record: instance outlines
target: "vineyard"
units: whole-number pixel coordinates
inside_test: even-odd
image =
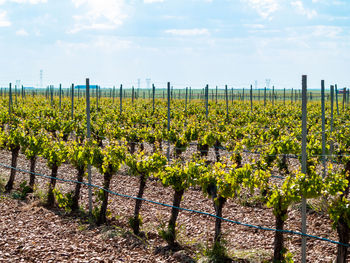
[[[321,91],[306,93],[306,79],[303,78],[303,91],[254,91],[250,89],[235,93],[230,88],[198,91],[187,89],[172,92],[170,85],[157,93],[155,87],[138,95],[135,90],[111,89],[105,92],[90,90],[88,80],[85,90],[47,88],[42,92],[15,92],[11,89],[1,89],[0,99],[1,197],[24,199],[33,193],[41,193],[41,203],[45,208],[59,209],[66,214],[86,214],[90,226],[111,226],[118,220],[141,240],[153,239],[147,235],[151,232],[166,244],[166,249],[175,253],[187,248],[193,261],[198,259],[202,249],[199,244],[207,244],[204,255],[213,262],[229,262],[239,257],[233,251],[252,250],[256,257],[251,261],[298,262],[306,260],[310,262],[347,262],[350,233],[349,181],[350,171],[350,123],[349,92],[339,93],[332,85],[329,93],[325,92],[323,81]]]

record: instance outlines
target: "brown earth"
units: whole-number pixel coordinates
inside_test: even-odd
[[[142,238],[138,238],[131,234],[131,229],[128,224],[128,219],[133,213],[135,200],[111,195],[109,205],[111,216],[108,225],[98,227],[89,225],[84,218],[68,215],[60,208],[49,210],[40,205],[40,196],[44,195],[47,189],[48,179],[37,177],[38,190],[24,201],[15,200],[8,195],[0,194],[0,262],[190,262],[196,261],[203,256],[203,251],[213,240],[215,219],[209,216],[181,211],[178,220],[178,241],[184,247],[182,251],[174,253],[163,249],[166,244],[157,233],[167,222],[170,216],[170,208],[144,202],[141,211],[143,222],[142,230],[147,234]],[[224,239],[229,253],[232,257],[249,259],[249,262],[258,262],[269,261],[273,254],[274,232],[260,230],[223,222]],[[223,217],[236,221],[270,228],[274,228],[274,218],[272,211],[247,195],[239,200],[228,200],[223,210]],[[331,262],[335,260],[337,245],[309,238],[307,245],[307,254],[308,262]],[[337,240],[336,232],[331,228],[331,223],[327,215],[310,209],[307,216],[308,233],[314,235]],[[128,175],[126,169],[122,168],[112,179],[111,190],[121,194],[136,196],[138,189],[138,179]],[[198,189],[190,189],[185,194],[181,206],[185,208],[214,213],[212,202]],[[164,188],[158,180],[148,180],[144,198],[171,205],[173,192],[170,188]],[[301,253],[301,237],[285,234],[285,244],[292,254],[295,261],[300,263]],[[297,231],[301,230],[301,212],[296,204],[290,210],[285,229]],[[58,178],[75,179],[76,170],[67,164],[59,167]],[[36,172],[47,175],[51,174],[43,159],[39,159]],[[88,187],[82,186],[81,206],[87,212]],[[21,181],[29,181],[29,174],[18,172],[15,181],[17,190]],[[74,184],[58,182],[57,187],[64,193],[74,189]],[[11,161],[9,152],[0,151],[0,163],[9,165]],[[29,169],[29,161],[20,155],[17,168]],[[93,168],[93,184],[102,185],[102,176]],[[0,167],[0,177],[7,180],[10,170]]]

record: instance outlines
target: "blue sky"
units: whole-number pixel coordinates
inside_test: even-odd
[[[94,83],[107,86],[123,84],[127,87],[137,83],[138,77],[145,86],[145,79],[149,78],[159,87],[163,87],[168,80],[177,87],[203,87],[207,82],[210,86],[227,84],[234,87],[246,87],[258,80],[258,87],[265,86],[265,79],[271,79],[271,83],[279,88],[301,87],[301,74],[307,74],[310,89],[319,87],[321,79],[325,79],[327,85],[337,83],[339,87],[350,87],[349,75],[350,61],[350,1],[340,0],[156,0],[0,0],[0,85],[4,86],[8,83],[20,79],[24,85],[38,85],[40,68],[44,71],[44,85],[61,83],[66,86],[71,83],[82,84],[87,76]]]

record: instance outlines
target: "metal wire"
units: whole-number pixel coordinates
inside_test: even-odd
[[[10,169],[14,169],[21,172],[26,173],[32,174],[43,177],[49,179],[55,179],[59,181],[67,182],[72,183],[78,183],[87,186],[93,187],[107,192],[114,195],[121,197],[137,200],[141,200],[150,203],[166,207],[173,208],[188,212],[207,216],[215,218],[231,223],[247,227],[261,230],[277,232],[281,232],[294,235],[303,236],[310,238],[335,244],[340,245],[347,247],[350,247],[350,244],[346,244],[326,238],[321,237],[313,235],[305,234],[297,231],[276,229],[255,225],[245,223],[225,218],[206,212],[190,209],[175,206],[143,198],[140,198],[111,191],[100,186],[83,182],[75,181],[77,180],[64,179],[53,177],[37,173],[34,173],[23,169],[17,168],[0,163],[0,166]]]

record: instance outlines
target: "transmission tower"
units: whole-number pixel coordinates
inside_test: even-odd
[[[40,70],[40,87],[42,90],[43,86],[43,70]]]
[[[150,88],[150,83],[151,79],[150,78],[146,78],[147,89],[149,90]]]
[[[139,96],[140,85],[141,81],[139,77],[138,82],[138,87],[137,92],[137,96]]]

